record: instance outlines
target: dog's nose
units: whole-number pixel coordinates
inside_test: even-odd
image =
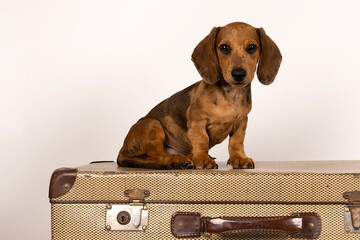
[[[235,81],[239,81],[239,82],[244,80],[246,77],[247,73],[244,69],[240,68],[239,69],[235,69],[231,71],[233,72],[231,74],[233,78]]]

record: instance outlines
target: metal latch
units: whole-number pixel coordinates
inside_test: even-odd
[[[148,206],[145,205],[144,202],[145,197],[149,196],[150,194],[148,190],[131,189],[124,192],[125,195],[130,198],[130,204],[106,204],[106,230],[111,231],[146,231],[148,228]]]
[[[347,205],[346,204],[344,213],[345,223],[345,232],[350,233],[360,233],[360,191],[355,191],[353,192],[345,192],[343,195],[344,198],[348,200]]]

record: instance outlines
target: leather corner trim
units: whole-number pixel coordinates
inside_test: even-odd
[[[78,170],[74,168],[59,168],[54,171],[51,177],[49,189],[49,197],[50,199],[57,198],[63,195],[69,191],[73,186],[75,182]]]

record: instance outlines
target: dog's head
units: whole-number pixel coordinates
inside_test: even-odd
[[[253,80],[257,65],[258,63],[257,75],[260,82],[267,85],[273,82],[278,72],[282,58],[281,54],[276,44],[266,34],[263,28],[255,28],[245,23],[235,22],[222,27],[216,27],[211,30],[210,34],[203,39],[195,48],[192,55],[192,59],[197,69],[204,81],[210,84],[214,84],[222,78],[229,84],[233,86],[246,86]]]

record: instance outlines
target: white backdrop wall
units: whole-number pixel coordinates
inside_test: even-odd
[[[14,0],[0,2],[0,155],[2,170],[0,177],[1,205],[0,239],[50,239],[50,207],[47,196],[50,175],[55,168],[79,166],[95,160],[115,160],[119,149],[130,126],[162,100],[201,79],[190,59],[193,48],[210,32],[212,26],[221,26],[234,21],[244,21],[256,27],[263,27],[280,48],[284,58],[277,78],[271,86],[263,86],[255,79],[252,85],[253,109],[250,114],[245,144],[246,151],[255,161],[334,160],[349,160],[360,159],[360,78],[360,29],[360,1],[229,1],[225,0],[217,1],[98,1],[92,0],[76,1]],[[227,161],[227,142],[214,148],[211,152],[219,161]]]

